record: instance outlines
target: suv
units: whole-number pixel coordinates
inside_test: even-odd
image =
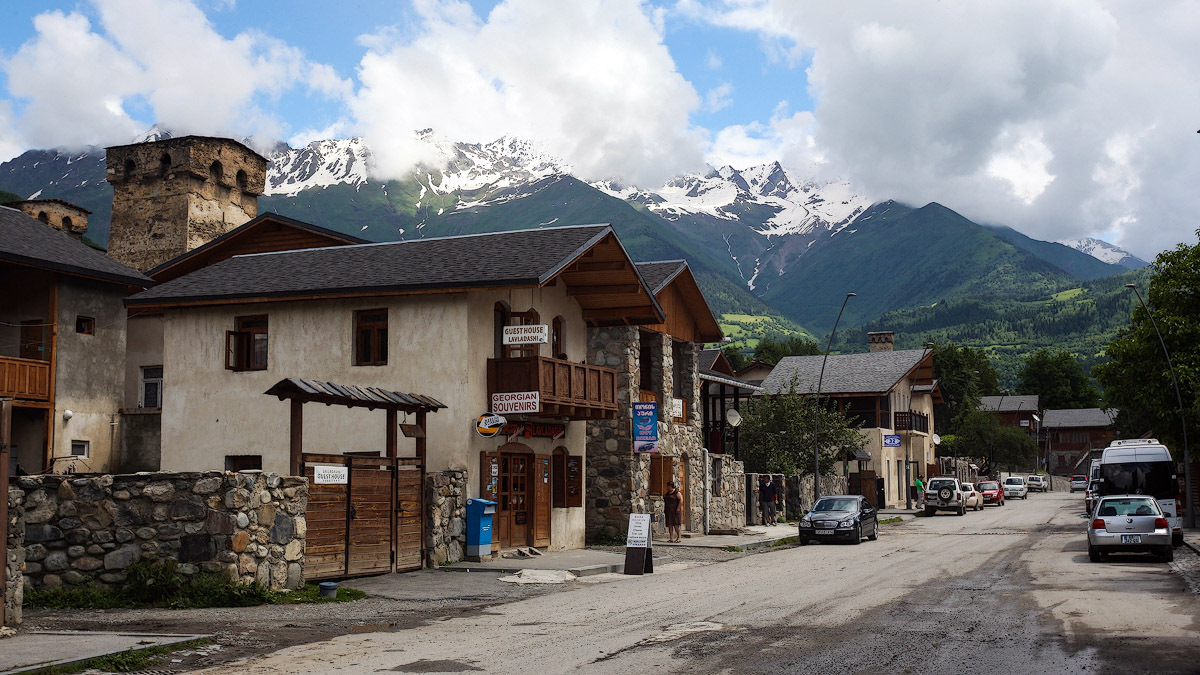
[[[1078,490],[1082,490],[1086,491],[1089,481],[1088,476],[1080,474],[1075,474],[1070,477],[1070,492],[1073,493]]]
[[[1048,481],[1045,476],[1037,475],[1031,475],[1026,478],[1026,483],[1029,491],[1033,491],[1046,492],[1048,488]]]
[[[931,516],[940,510],[949,510],[954,511],[961,516],[965,514],[968,494],[964,494],[963,485],[954,477],[938,477],[929,479],[925,494],[924,511],[926,515]]]
[[[1006,498],[1016,498],[1027,499],[1028,495],[1028,488],[1023,478],[1015,476],[1010,476],[1004,480],[1003,488]]]

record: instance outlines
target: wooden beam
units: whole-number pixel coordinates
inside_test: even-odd
[[[290,413],[290,456],[289,471],[292,476],[302,476],[303,421],[303,401],[296,399],[292,399]]]
[[[644,288],[637,284],[613,284],[611,285],[575,286],[567,287],[567,296],[574,296],[601,295],[618,294],[639,294]]]
[[[653,308],[647,305],[638,307],[607,308],[589,309],[583,310],[583,319],[588,320],[614,320],[619,321],[623,320],[632,323],[659,323],[663,320],[655,315]]]
[[[386,457],[393,458],[397,457],[397,414],[395,410],[386,410]]]
[[[422,478],[424,475],[426,458],[427,434],[426,434],[415,439],[415,444],[416,456],[421,460],[422,472]],[[426,411],[417,411],[416,418],[417,425],[423,429],[427,429]],[[425,486],[422,483],[422,492]]]
[[[579,262],[567,270],[569,272],[617,271],[628,269],[624,261],[617,261],[593,262]]]

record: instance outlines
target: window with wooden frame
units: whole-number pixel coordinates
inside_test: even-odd
[[[226,332],[226,369],[236,371],[254,371],[267,369],[268,345],[268,315],[235,317],[236,330]]]
[[[139,402],[139,408],[162,408],[163,366],[142,366],[141,371],[141,384]]]
[[[676,458],[653,453],[650,457],[650,467],[649,496],[662,496],[667,491],[667,483],[675,481]]]
[[[95,333],[95,318],[81,315],[76,315],[75,330],[79,334],[94,335]]]
[[[556,317],[552,320],[550,337],[551,347],[551,354],[552,358],[563,360],[567,359],[564,346],[564,336],[565,320],[561,315]]]
[[[375,366],[387,364],[388,356],[388,313],[386,309],[363,310],[355,312],[355,357],[354,365],[359,366],[368,365]]]
[[[494,306],[494,358],[504,358],[508,356],[507,351],[503,343],[503,328],[508,325],[510,318],[510,309],[508,305],[503,302],[496,302]]]
[[[565,447],[559,446],[554,449],[552,456],[552,505],[557,508],[583,507],[583,457],[570,455]]]

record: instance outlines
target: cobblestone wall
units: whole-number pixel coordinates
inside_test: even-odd
[[[23,513],[19,506],[24,493],[12,485],[8,496],[9,502],[7,538],[5,545],[5,560],[4,575],[2,579],[5,624],[14,626],[20,624],[22,619],[23,571],[25,564],[25,554],[23,546],[25,523]]]
[[[747,523],[746,494],[746,486],[743,462],[734,459],[730,456],[720,455],[709,455],[710,467],[711,489],[709,508],[709,532],[735,530],[744,527]]]
[[[456,562],[463,559],[465,551],[466,486],[467,472],[461,469],[427,474],[426,483],[427,534],[426,539],[427,566],[433,568],[448,562]]]
[[[302,585],[308,484],[304,478],[256,472],[170,472],[78,477],[59,475],[26,476],[18,479],[14,493],[19,495],[14,506],[24,517],[24,581],[26,588],[38,589],[91,583],[116,584],[124,580],[127,567],[142,559],[175,559],[185,575],[205,571],[223,574],[242,583],[259,583],[271,589],[296,588]]]

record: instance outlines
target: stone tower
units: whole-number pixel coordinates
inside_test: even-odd
[[[266,159],[236,140],[185,135],[185,137],[107,148],[107,179],[114,191],[108,250],[110,257],[143,272],[204,244],[257,216],[257,197],[265,191]]]

